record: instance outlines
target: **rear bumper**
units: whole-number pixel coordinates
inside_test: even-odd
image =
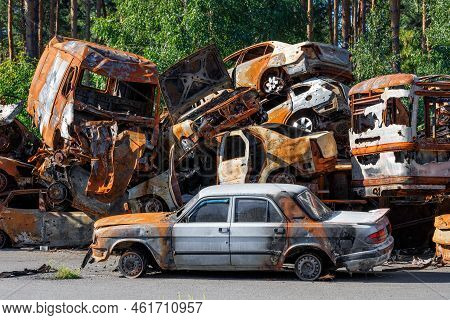
[[[339,267],[345,267],[349,271],[368,271],[374,267],[382,264],[388,260],[391,254],[394,244],[394,240],[392,236],[389,236],[383,244],[379,246],[372,250],[361,252],[340,256],[336,260],[336,265]]]

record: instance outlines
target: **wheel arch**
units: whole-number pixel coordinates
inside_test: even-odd
[[[136,250],[141,252],[147,256],[149,264],[156,269],[161,269],[157,261],[154,256],[152,251],[144,241],[136,239],[123,239],[125,240],[120,240],[115,243],[110,250],[110,253],[114,253],[121,254],[128,250]]]
[[[284,263],[289,264],[294,264],[297,258],[303,254],[308,253],[314,253],[318,255],[322,260],[325,266],[335,266],[335,259],[318,245],[316,244],[306,244],[302,245],[298,245],[291,247],[286,251]]]
[[[2,246],[0,246],[0,250],[1,249],[12,247],[13,244],[11,236],[3,229],[0,228],[0,233],[2,233],[6,238],[5,244]]]

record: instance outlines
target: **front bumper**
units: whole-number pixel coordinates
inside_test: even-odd
[[[345,267],[349,272],[360,271],[368,271],[374,267],[382,264],[388,260],[390,256],[394,246],[394,240],[392,236],[389,236],[384,243],[372,250],[361,252],[354,253],[346,255],[339,256],[336,260],[336,265],[339,267]]]

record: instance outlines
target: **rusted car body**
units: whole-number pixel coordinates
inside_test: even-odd
[[[310,179],[334,170],[337,157],[337,147],[332,132],[319,132],[307,135],[304,131],[289,126],[276,124],[269,124],[259,126],[251,126],[226,133],[220,136],[220,147],[217,174],[219,183],[243,183],[248,182],[263,183],[267,182],[276,183],[293,183]]]
[[[32,173],[34,166],[27,163],[24,163],[10,158],[0,157],[0,198],[2,194],[14,188],[20,188],[31,187],[34,181]]]
[[[46,190],[34,189],[18,190],[12,191],[4,201],[0,205],[0,248],[11,246],[16,247],[45,245],[51,247],[77,247],[89,245],[93,228],[93,220],[85,214],[81,212],[68,212],[46,211],[45,204]]]
[[[293,265],[297,276],[302,280],[316,280],[326,268],[344,267],[351,271],[368,270],[387,261],[393,247],[393,239],[389,232],[389,222],[386,216],[387,208],[364,213],[360,212],[331,211],[305,187],[293,185],[273,184],[239,184],[224,186],[215,186],[204,189],[183,208],[176,213],[122,215],[98,220],[95,224],[93,242],[83,263],[106,260],[112,255],[120,255],[119,268],[123,275],[132,279],[142,275],[149,264],[155,269],[170,270],[186,269],[201,270],[280,270]]]
[[[35,153],[40,144],[40,140],[16,118],[23,109],[23,103],[7,105],[0,105],[0,156],[14,159],[22,161],[26,161],[31,156]]]
[[[366,197],[401,196],[424,194],[448,193],[450,181],[450,104],[450,76],[440,76],[418,77],[411,74],[396,74],[374,78],[355,85],[349,92],[352,117],[352,127],[350,131],[350,144],[352,156],[352,182],[354,190],[360,195]]]
[[[81,190],[73,189],[69,192],[80,191],[101,202],[108,203],[122,197],[139,164],[141,172],[154,170],[151,160],[157,141],[159,129],[158,113],[160,96],[156,66],[148,60],[140,56],[91,43],[57,36],[51,40],[41,57],[31,84],[27,110],[41,134],[46,147],[44,151],[38,154],[36,159],[41,174],[45,173],[46,178],[57,177],[56,181],[67,187],[71,184],[69,170],[76,166],[89,168],[87,183]]]
[[[232,90],[232,82],[215,46],[211,45],[200,50],[178,62],[160,75],[161,90],[164,96],[173,126],[170,130],[174,142],[185,148],[194,144],[200,139],[210,139],[217,134],[234,127],[252,124],[261,117],[258,97],[258,93],[254,90],[246,88],[241,88],[237,90]]]
[[[328,76],[338,80],[348,82],[352,80],[352,68],[350,60],[350,54],[347,50],[334,46],[321,43],[309,42],[305,42],[293,45],[275,41],[270,41],[257,44],[234,53],[224,59],[229,68],[229,72],[232,77],[233,81],[235,87],[247,87],[255,89],[264,94],[269,94],[281,92],[286,84],[294,80],[302,80],[306,78],[320,75],[324,76]]]
[[[436,229],[434,233],[433,240],[436,244],[436,257],[441,258],[443,263],[450,264],[450,214],[445,214],[436,217],[434,225]]]

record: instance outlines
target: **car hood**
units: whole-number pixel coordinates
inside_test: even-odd
[[[181,60],[161,74],[159,79],[161,90],[164,96],[169,111],[172,117],[176,120],[182,115],[195,103],[201,99],[213,93],[223,89],[232,88],[232,82],[218,51],[215,45],[210,45]]]
[[[159,212],[155,213],[150,213],[128,214],[120,215],[103,218],[95,222],[94,227],[96,229],[110,226],[131,225],[146,224],[165,223],[169,222],[171,217],[175,213],[169,212]]]
[[[336,211],[330,218],[325,221],[325,223],[351,224],[374,224],[386,215],[389,209],[375,209],[377,210],[372,210],[368,212],[348,211]]]

